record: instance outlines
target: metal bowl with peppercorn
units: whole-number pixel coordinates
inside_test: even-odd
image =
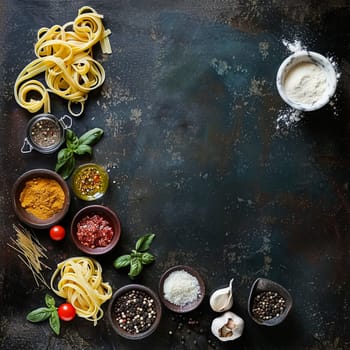
[[[248,312],[250,316],[257,324],[267,326],[276,326],[285,320],[291,309],[293,302],[291,294],[282,286],[275,282],[265,278],[258,278],[252,285],[248,301]]]
[[[111,326],[118,335],[124,338],[132,340],[137,340],[145,338],[151,335],[157,328],[160,322],[162,311],[161,303],[155,292],[146,286],[138,284],[129,284],[117,290],[113,295],[108,307],[108,318]]]
[[[116,213],[108,207],[101,205],[91,205],[83,208],[75,214],[71,223],[71,238],[78,249],[89,255],[99,255],[104,254],[110,251],[115,247],[119,240],[121,232],[121,226],[120,221]]]

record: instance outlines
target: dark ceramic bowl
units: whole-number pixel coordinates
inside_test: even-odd
[[[268,279],[262,278],[258,278],[252,285],[250,292],[248,303],[248,312],[250,316],[257,324],[267,326],[275,326],[279,324],[285,320],[292,307],[293,302],[291,294],[281,285]],[[259,294],[267,291],[276,292],[285,300],[285,307],[281,314],[272,318],[268,320],[262,320],[259,318],[255,317],[252,311],[253,304],[255,297]]]
[[[71,223],[71,236],[74,243],[78,249],[87,254],[92,255],[99,255],[104,254],[110,251],[115,247],[119,240],[121,232],[121,228],[120,221],[117,215],[114,211],[107,207],[100,205],[91,205],[83,208],[75,214]],[[102,247],[98,247],[92,248],[82,244],[77,236],[77,226],[80,221],[87,216],[92,217],[93,215],[97,215],[102,217],[108,221],[113,231],[113,235],[110,243],[106,246]]]
[[[184,313],[192,311],[198,307],[204,299],[205,293],[205,285],[202,277],[196,270],[189,266],[182,265],[178,265],[169,269],[161,276],[159,284],[159,295],[162,302],[166,307],[172,311],[179,313]],[[165,298],[164,293],[164,283],[171,273],[176,271],[180,271],[183,270],[187,272],[198,280],[200,291],[197,299],[192,302],[188,303],[184,305],[178,305],[171,302]]]
[[[66,214],[69,208],[70,202],[70,192],[67,184],[60,175],[53,171],[48,169],[34,169],[24,173],[15,181],[12,192],[12,200],[13,206],[15,213],[20,221],[26,224],[31,227],[39,229],[45,229],[60,222]],[[44,178],[53,179],[57,181],[63,190],[65,195],[65,200],[62,209],[51,217],[47,219],[41,219],[28,212],[28,211],[21,206],[20,197],[21,193],[25,187],[26,183],[31,180],[36,178]]]
[[[145,338],[152,334],[157,328],[160,322],[162,313],[162,308],[161,303],[158,297],[154,291],[147,287],[143,285],[137,284],[130,284],[120,288],[113,294],[112,298],[109,303],[108,308],[108,318],[111,325],[114,331],[120,336],[127,339],[133,340],[137,340]],[[155,319],[150,327],[146,330],[142,332],[138,333],[131,333],[125,330],[121,327],[119,323],[116,319],[116,315],[115,308],[118,301],[124,295],[132,290],[141,291],[154,300],[154,303],[156,315]],[[123,305],[127,305],[124,302]]]

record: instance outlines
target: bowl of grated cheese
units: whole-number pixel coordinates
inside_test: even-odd
[[[178,265],[170,268],[164,272],[160,279],[159,286],[159,295],[162,302],[166,307],[172,311],[179,313],[185,313],[194,310],[200,305],[204,298],[205,294],[205,286],[204,281],[200,274],[192,267],[184,265]]]

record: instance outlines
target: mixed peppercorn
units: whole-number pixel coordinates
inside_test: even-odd
[[[38,121],[32,126],[30,134],[31,139],[33,143],[40,147],[45,148],[53,146],[58,144],[61,140],[62,135],[61,134],[61,129],[59,125],[55,122],[51,120],[47,119],[43,119]]]
[[[271,291],[266,291],[256,295],[253,301],[252,308],[252,313],[254,317],[262,321],[270,320],[281,315],[286,307],[286,301],[279,293]]]
[[[145,292],[138,290],[131,290],[126,292],[116,299],[114,306],[114,316],[118,327],[130,334],[137,334],[145,332],[152,326],[156,319],[157,315],[155,302],[153,298]]]

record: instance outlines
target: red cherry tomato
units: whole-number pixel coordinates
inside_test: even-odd
[[[50,232],[49,231],[51,239],[55,240],[56,241],[62,240],[65,236],[66,235],[66,231],[65,231],[64,227],[63,227],[59,225],[54,225],[56,226],[51,227]]]
[[[58,308],[58,315],[61,320],[65,321],[69,321],[73,320],[76,314],[76,311],[72,304],[68,303],[62,303]]]

